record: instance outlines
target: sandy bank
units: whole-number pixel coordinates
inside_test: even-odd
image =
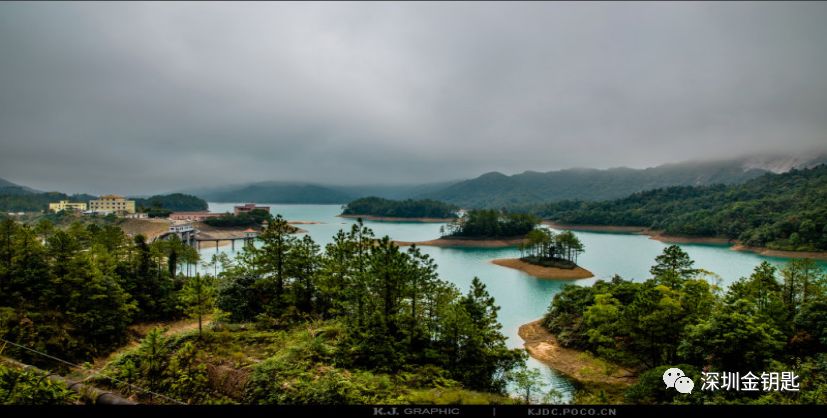
[[[562,224],[550,221],[542,221],[542,224],[547,225],[555,229],[576,231],[599,232],[627,233],[625,234],[636,233],[645,234],[651,231],[647,227],[626,226],[596,225],[572,225]]]
[[[726,238],[712,237],[700,237],[678,236],[668,235],[656,232],[654,232],[648,237],[651,239],[660,241],[666,243],[706,244],[731,244],[732,242]]]
[[[740,251],[753,252],[764,256],[773,257],[796,258],[809,258],[823,260],[827,260],[827,252],[813,252],[793,251],[775,250],[758,247],[752,247],[738,244],[729,248],[735,251]]]
[[[323,224],[323,222],[313,221],[304,221],[298,220],[300,221],[288,221],[288,224],[295,225],[304,225],[319,224]]]
[[[555,337],[542,327],[539,320],[522,325],[519,329],[518,334],[524,341],[524,346],[529,354],[534,358],[567,376],[581,383],[588,384],[629,386],[635,383],[635,377],[632,371],[596,358],[585,352],[560,346]]]
[[[452,222],[455,218],[438,218],[416,217],[390,217],[366,215],[347,215],[341,214],[337,217],[357,219],[358,218],[369,221],[392,222],[405,222],[428,223],[445,223]]]
[[[552,267],[541,266],[525,262],[517,258],[513,259],[495,259],[490,262],[497,265],[520,270],[534,277],[544,279],[571,280],[589,278],[594,276],[590,271],[578,266],[572,269],[568,269]]]
[[[409,246],[414,244],[418,246],[455,247],[490,248],[496,248],[515,247],[526,240],[522,238],[488,239],[472,239],[441,238],[433,240],[415,242],[405,241],[393,241],[400,246]]]

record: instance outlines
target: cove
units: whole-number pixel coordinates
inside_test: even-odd
[[[641,281],[647,279],[655,258],[668,245],[643,235],[615,233],[574,231],[585,246],[585,252],[578,260],[579,264],[594,273],[594,278],[571,281],[539,280],[520,271],[491,264],[491,259],[519,257],[517,248],[451,248],[422,246],[422,251],[432,257],[437,264],[440,278],[454,283],[464,293],[475,276],[482,280],[500,307],[498,318],[512,348],[523,348],[523,341],[517,334],[519,326],[539,318],[545,313],[553,296],[565,285],[571,283],[588,286],[601,279],[610,279],[615,273],[626,279]],[[779,266],[787,262],[785,258],[763,256],[754,253],[733,251],[726,245],[698,244],[679,244],[695,262],[695,267],[707,270],[720,276],[721,284],[726,286],[742,277],[748,276],[763,260]],[[342,205],[269,204],[272,215],[281,214],[287,221],[313,221],[322,223],[299,225],[323,248],[340,229],[349,230],[355,219],[338,217]],[[365,221],[365,225],[373,230],[377,237],[388,235],[392,240],[407,241],[425,241],[439,237],[440,223]],[[550,387],[560,391],[564,401],[570,400],[574,390],[572,383],[558,373],[533,359],[529,359],[529,366],[541,369]],[[207,260],[218,251],[234,256],[229,246],[214,248],[208,246],[201,249],[202,260]],[[232,212],[233,206],[240,203],[209,203],[210,212]],[[821,261],[820,265],[827,271],[827,263]]]

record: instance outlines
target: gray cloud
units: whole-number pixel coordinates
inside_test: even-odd
[[[761,152],[798,152],[827,145],[827,25],[827,4],[821,3],[583,3],[21,3],[0,3],[0,176],[34,187],[69,191],[149,193],[195,186],[259,180],[303,180],[335,183],[422,182],[474,176],[490,170],[515,172],[573,167],[649,166],[688,159],[716,158]]]

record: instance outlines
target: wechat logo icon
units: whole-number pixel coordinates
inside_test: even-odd
[[[694,386],[693,380],[685,375],[683,371],[677,368],[668,368],[663,375],[663,380],[667,388],[673,388],[683,394],[690,394]]]

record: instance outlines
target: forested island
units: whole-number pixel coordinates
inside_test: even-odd
[[[539,225],[539,218],[528,214],[512,213],[496,210],[470,210],[458,218],[445,225],[440,227],[440,238],[427,241],[412,242],[396,241],[400,245],[406,246],[414,244],[419,245],[450,247],[514,247],[524,242],[527,234]]]
[[[135,198],[136,206],[137,210],[148,213],[150,217],[167,217],[171,212],[186,211],[206,211],[208,208],[208,203],[201,198],[191,195],[178,193],[163,195],[155,195],[148,198]]]
[[[442,231],[444,238],[467,239],[490,239],[513,238],[523,238],[530,232],[536,228],[540,220],[533,215],[521,213],[513,213],[490,209],[478,209],[469,211],[463,216],[448,224]]]
[[[220,216],[206,219],[202,222],[210,226],[217,227],[249,227],[260,226],[265,222],[269,222],[273,220],[273,216],[268,211],[261,209],[254,209],[250,211],[237,214],[227,212]]]
[[[794,170],[781,174],[767,174],[738,185],[688,186],[664,188],[637,193],[625,198],[601,202],[567,201],[552,203],[534,208],[533,212],[544,218],[565,224],[576,225],[638,226],[672,235],[699,237],[716,237],[739,242],[747,246],[794,251],[827,251],[827,164],[810,169]]]
[[[407,199],[403,200],[392,200],[376,197],[367,197],[352,201],[343,207],[342,217],[361,217],[365,219],[378,220],[413,220],[442,222],[457,218],[458,206],[430,199],[420,200]]]
[[[520,258],[512,259],[498,259],[491,261],[495,264],[521,270],[535,277],[551,279],[577,279],[593,277],[591,272],[577,265],[577,257],[586,249],[581,241],[570,230],[557,233],[545,228],[535,228],[527,234],[525,240],[518,245],[520,252]]]
[[[608,281],[601,280],[588,287],[568,285],[554,297],[541,325],[553,335],[545,344],[590,353],[611,368],[625,367],[636,376],[631,383],[586,385],[575,400],[580,403],[707,404],[749,403],[756,404],[825,404],[827,400],[827,277],[813,260],[803,259],[792,260],[780,269],[764,261],[751,274],[722,290],[712,274],[695,267],[694,262],[679,246],[666,247],[650,270],[651,278],[641,282],[615,277]],[[700,390],[702,371],[712,373],[739,372],[743,377],[751,371],[759,380],[764,372],[794,372],[798,377],[794,383],[799,390],[777,391]],[[677,366],[695,381],[695,391],[686,395],[665,388],[662,379],[664,370]],[[539,359],[553,364],[557,360],[539,351],[532,353]]]
[[[505,395],[506,384],[537,386],[537,377],[525,370],[523,350],[507,349],[497,318],[498,307],[482,282],[475,278],[466,293],[438,277],[434,261],[414,247],[403,251],[387,237],[378,238],[359,222],[348,232],[339,231],[323,249],[308,236],[294,237],[289,224],[277,215],[261,235],[261,247],[248,246],[235,260],[220,255],[203,263],[223,266],[217,275],[192,274],[188,266],[199,262],[198,252],[174,239],[149,243],[141,234],[130,240],[118,226],[75,225],[62,231],[43,221],[34,228],[6,218],[0,225],[0,338],[13,343],[5,346],[3,355],[46,369],[88,377],[87,382],[144,403],[346,404],[513,403],[519,401]],[[70,403],[78,396],[60,387],[41,388],[35,376],[0,366],[0,374],[22,384],[9,386],[7,378],[0,381],[0,392],[16,403]],[[157,326],[187,319],[197,322],[170,328]],[[96,372],[81,363],[95,361],[105,366]],[[79,364],[72,368],[43,354]],[[137,344],[129,344],[130,335],[140,335]]]

